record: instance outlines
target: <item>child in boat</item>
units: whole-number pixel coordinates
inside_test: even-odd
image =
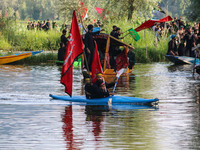
[[[88,77],[86,78],[85,79],[85,94],[87,99],[91,99],[96,98],[96,95],[98,95],[98,87],[92,83],[90,78]]]
[[[106,88],[106,86],[105,82],[102,82],[99,87],[101,91],[101,96],[102,98],[107,97],[111,95],[115,95],[114,94],[109,92]]]

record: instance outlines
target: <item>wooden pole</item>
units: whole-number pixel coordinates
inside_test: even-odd
[[[104,62],[103,71],[105,71],[106,70],[107,62],[106,60],[108,55],[110,42],[110,36],[108,36],[106,47],[106,50],[104,58]]]
[[[144,37],[145,41],[146,53],[146,59],[148,57],[147,54],[147,48],[146,35],[146,30],[144,30]]]

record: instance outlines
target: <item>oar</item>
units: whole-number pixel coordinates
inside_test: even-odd
[[[113,92],[113,94],[115,90],[120,76],[122,75],[125,69],[126,68],[124,68],[120,69],[117,73],[116,78],[117,76],[117,79],[114,86]]]

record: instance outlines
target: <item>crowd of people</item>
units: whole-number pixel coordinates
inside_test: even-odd
[[[170,40],[168,44],[168,50],[167,54],[169,55],[180,56],[184,56],[195,57],[195,53],[196,52],[192,51],[192,47],[196,47],[200,42],[200,37],[199,30],[200,28],[199,23],[195,23],[195,22],[191,25],[190,25],[187,20],[186,22],[182,21],[181,16],[180,18],[176,18],[175,16],[174,20],[169,23],[156,23],[152,28],[155,33],[158,40],[159,42],[160,37],[162,37],[166,35],[170,35]]]
[[[52,22],[51,24],[48,18],[47,20],[41,21],[36,21],[38,22],[34,21],[28,21],[27,28],[29,30],[42,30],[47,31],[51,29],[54,29],[60,32],[60,30],[64,30],[63,29],[67,30],[68,26],[66,24],[62,24],[62,25],[60,28],[56,21],[52,21]]]

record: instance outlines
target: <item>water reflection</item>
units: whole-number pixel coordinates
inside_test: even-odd
[[[65,107],[65,111],[62,117],[62,119],[63,123],[64,123],[62,128],[64,133],[63,135],[66,142],[67,143],[66,148],[73,149],[75,149],[74,139],[73,132],[73,125],[72,110],[72,106],[67,106],[69,107]]]
[[[132,149],[136,150],[145,149],[151,150],[160,149],[164,150],[175,149],[194,149],[196,150],[200,148],[200,109],[199,107],[200,79],[192,77],[192,70],[191,66],[173,66],[169,64],[161,63],[155,63],[151,64],[137,64],[133,73],[129,78],[128,84],[122,82],[116,87],[116,95],[133,96],[147,98],[153,98],[157,97],[160,99],[159,108],[148,106],[122,105],[102,106],[88,106],[71,103],[63,101],[54,101],[49,98],[50,93],[57,95],[64,95],[64,87],[60,83],[60,69],[56,66],[0,66],[0,122],[1,126],[0,131],[0,149],[56,149],[60,150],[67,149]],[[84,93],[83,88],[82,77],[79,70],[74,69],[74,84],[73,95],[80,95]]]

